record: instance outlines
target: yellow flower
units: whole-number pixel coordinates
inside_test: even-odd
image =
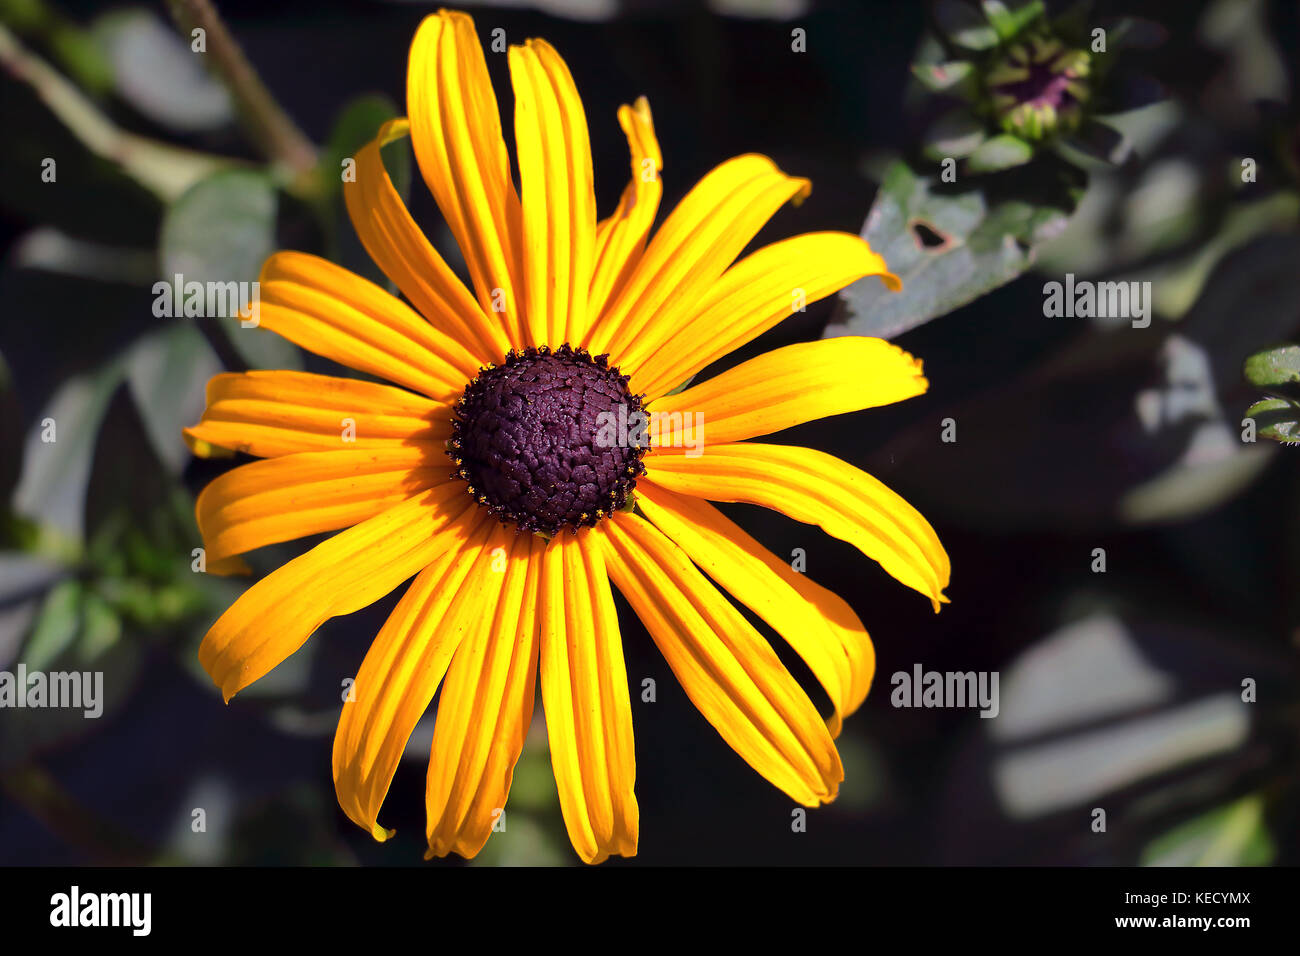
[[[898,495],[867,474],[817,450],[746,441],[808,420],[898,401],[926,390],[919,361],[880,339],[844,337],[780,348],[676,394],[671,389],[811,302],[872,274],[898,289],[899,282],[859,236],[829,232],[795,236],[734,261],[774,211],[810,189],[759,154],[737,157],[710,171],[648,240],[661,196],[661,157],[645,99],[618,111],[631,153],[632,178],[612,216],[597,222],[586,116],[565,62],[540,39],[509,49],[520,187],[517,194],[482,51],[469,16],[443,11],[422,22],[409,53],[408,119],[390,121],[356,159],[356,181],[345,186],[347,208],[366,249],[411,304],[324,259],[291,251],[271,255],[261,271],[260,325],[318,354],[394,384],[277,370],[218,375],[209,383],[205,414],[185,435],[198,455],[243,451],[265,459],[230,470],[204,489],[196,506],[210,570],[228,574],[243,565],[237,555],[273,543],[346,528],[252,585],[206,634],[199,659],[227,700],[295,652],[326,619],[365,607],[415,577],[364,658],[334,738],[333,774],[342,810],[380,841],[390,836],[377,817],[411,732],[442,684],[426,787],[428,856],[478,853],[505,803],[539,684],[562,812],[574,848],[587,863],[636,853],[638,830],[631,704],[610,580],[639,615],[692,702],[744,760],[797,803],[813,806],[833,800],[844,773],[832,737],[869,691],[875,652],[850,606],[766,550],[705,500],[762,504],[849,542],[940,607],[950,564],[930,524]],[[466,289],[416,226],[383,168],[379,147],[409,133],[421,171],[463,253],[475,292]],[[807,663],[835,707],[824,720],[767,643],[714,584],[769,623]],[[650,412],[655,448],[618,429]]]

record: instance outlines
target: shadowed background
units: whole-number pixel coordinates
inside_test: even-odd
[[[1294,86],[1300,26],[1295,3],[1173,2],[1098,6],[1163,25],[1162,43],[1133,55],[1168,98],[1126,120],[1137,154],[1119,167],[1093,171],[1078,213],[1026,275],[896,339],[924,361],[930,392],[903,404],[801,426],[774,440],[823,448],[875,474],[926,514],[952,557],[951,602],[940,615],[843,542],[755,507],[722,508],[780,556],[804,549],[809,575],[853,604],[874,639],[879,663],[873,691],[839,739],[846,776],[838,802],[808,814],[807,832],[792,832],[791,802],[750,770],[696,713],[626,603],[617,597],[634,702],[642,863],[931,864],[1297,863],[1298,454],[1287,446],[1243,447],[1238,423],[1257,394],[1240,379],[1241,359],[1300,327]],[[0,710],[0,863],[23,864],[134,862],[416,865],[424,848],[423,788],[433,709],[419,728],[390,790],[382,820],[398,834],[381,846],[346,820],[333,799],[329,754],[342,691],[398,595],[322,627],[298,654],[226,707],[194,659],[203,632],[245,584],[191,574],[193,495],[231,463],[190,459],[178,429],[198,419],[206,378],[225,367],[337,368],[292,348],[247,355],[211,320],[154,318],[152,284],[202,241],[206,220],[180,197],[165,201],[87,151],[20,77],[0,75],[8,140],[0,158],[5,249],[0,285],[0,669],[104,670],[108,701],[99,721],[48,711]],[[647,95],[664,157],[662,216],[718,161],[752,150],[814,183],[810,199],[778,213],[754,244],[823,228],[861,232],[887,155],[911,154],[924,124],[908,70],[928,21],[925,5],[890,2],[568,3],[532,8],[471,5],[481,38],[545,36],[568,61],[588,113],[600,214],[612,208],[628,176],[617,106]],[[205,153],[261,162],[216,83],[196,73],[162,5],[0,2],[0,22],[126,130]],[[384,96],[402,112],[408,43],[430,6],[418,3],[219,4],[229,27],[270,90],[314,144],[353,144]],[[540,704],[500,832],[474,863],[573,863],[550,773]],[[231,261],[267,245],[316,252],[362,270],[365,258],[340,209],[268,189]],[[1043,282],[1066,274],[1151,279],[1163,306],[1145,332],[1043,316]],[[924,670],[1000,672],[1000,713],[891,707],[891,674]],[[722,364],[819,335],[843,306],[834,298],[812,305]],[[417,173],[409,189],[412,212],[452,263],[455,247]],[[1259,157],[1259,187],[1248,194],[1230,182],[1239,157]],[[296,542],[251,556],[262,575],[314,542]],[[511,138],[506,57],[487,54]],[[809,672],[777,641],[778,652],[825,711],[825,701]],[[47,415],[59,423],[55,446],[36,438]],[[57,182],[40,182],[42,158],[57,158]],[[806,30],[807,52],[791,51],[792,29]],[[1241,702],[1245,678],[1257,682],[1257,702]],[[639,699],[644,678],[656,682],[654,703]]]

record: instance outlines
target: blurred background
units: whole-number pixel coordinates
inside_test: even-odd
[[[612,209],[628,175],[617,105],[648,96],[664,158],[664,213],[718,161],[754,150],[815,184],[809,201],[779,213],[755,244],[815,229],[863,231],[907,284],[892,300],[865,283],[797,314],[724,365],[769,348],[844,332],[887,336],[924,360],[930,392],[900,405],[799,427],[776,440],[824,448],[874,473],[927,515],[952,556],[951,604],[939,615],[842,542],[754,507],[723,508],[780,556],[804,549],[808,574],[852,602],[874,638],[879,663],[873,692],[838,740],[847,776],[839,799],[793,830],[790,801],[751,771],[693,709],[628,606],[619,600],[630,682],[657,681],[656,702],[633,700],[642,838],[636,864],[1295,864],[1300,856],[1300,599],[1300,452],[1289,449],[1298,373],[1290,350],[1245,359],[1300,335],[1300,3],[1242,0],[1069,4],[779,0],[520,0],[468,6],[482,38],[546,36],[567,59],[588,110],[600,214]],[[0,708],[0,864],[419,864],[424,847],[423,785],[434,710],[417,729],[384,808],[396,838],[380,846],[345,819],[334,800],[329,756],[341,691],[398,596],[324,626],[295,656],[226,706],[195,660],[200,637],[248,582],[193,573],[194,495],[233,462],[193,460],[179,434],[200,416],[206,379],[225,368],[338,369],[271,336],[229,336],[227,320],[155,317],[153,283],[164,278],[251,279],[274,248],[313,251],[376,278],[343,213],[336,170],[404,101],[407,45],[430,4],[411,2],[218,3],[225,25],[287,120],[275,145],[191,39],[193,4],[0,1],[0,78],[7,145],[0,152],[0,670],[103,671],[105,713]],[[507,824],[472,864],[577,864],[560,819],[540,708],[507,805]],[[1074,277],[1151,282],[1151,325],[1044,315],[1044,283]],[[891,707],[891,675],[914,669],[999,673],[999,713]],[[997,71],[1041,50],[1088,53],[1075,102],[1047,119],[1007,112],[1033,93]],[[418,220],[451,263],[458,256],[404,144],[385,150]],[[249,557],[258,576],[314,543],[267,548]],[[511,109],[505,56],[487,54],[500,100]],[[822,706],[817,682],[781,644],[782,657]]]

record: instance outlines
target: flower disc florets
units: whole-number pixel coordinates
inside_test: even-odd
[[[1091,59],[1087,51],[1067,48],[1059,41],[1047,35],[1035,35],[1011,46],[986,74],[985,79],[996,118],[1004,130],[1029,141],[1041,141],[1077,129],[1083,116],[1083,107],[1090,97],[1088,81]]]
[[[509,352],[503,364],[485,367],[469,384],[456,405],[448,451],[456,467],[455,475],[467,482],[469,494],[504,523],[515,523],[520,530],[552,535],[561,530],[594,525],[611,512],[625,506],[643,468],[644,447],[627,440],[627,432],[609,427],[642,412],[642,397],[629,394],[628,377],[609,365],[607,357],[565,344],[553,350],[545,346]]]

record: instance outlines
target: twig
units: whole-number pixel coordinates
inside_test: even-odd
[[[28,85],[78,140],[96,155],[119,166],[123,172],[165,201],[171,201],[200,179],[219,169],[234,164],[230,160],[174,146],[124,131],[107,118],[75,85],[47,63],[25,48],[7,28],[0,24],[0,66],[13,77]]]
[[[206,50],[211,59],[212,68],[228,89],[256,147],[273,161],[282,164],[299,180],[313,176],[316,165],[316,148],[280,106],[258,76],[209,0],[167,0],[172,17],[188,40],[196,28],[203,29]]]

